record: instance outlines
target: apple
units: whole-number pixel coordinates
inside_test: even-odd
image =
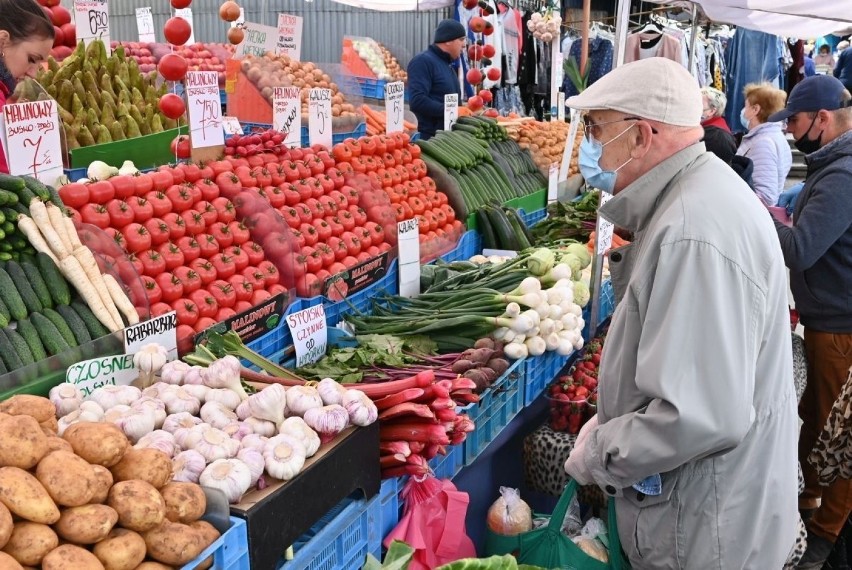
[[[493,100],[493,95],[491,91],[487,89],[483,89],[478,92],[478,96],[486,103],[491,103]]]
[[[495,67],[492,67],[487,70],[487,75],[488,79],[492,81],[496,81],[500,79],[501,75],[501,70]]]
[[[484,105],[484,101],[478,95],[470,98],[467,103],[468,108],[472,110],[472,111],[476,111],[482,109]]]
[[[71,15],[69,11],[61,5],[56,5],[50,8],[50,14],[51,20],[56,27],[60,27],[71,22]]]
[[[464,0],[463,4],[466,9],[471,10],[475,8],[478,4],[477,0]]]
[[[485,21],[485,26],[483,30],[482,29],[482,33],[486,36],[492,35],[494,31],[494,26],[489,22]]]
[[[75,24],[71,23],[67,23],[59,27],[62,31],[66,46],[72,48],[72,51],[76,47],[77,43],[76,34],[76,28]]]
[[[468,49],[468,56],[469,60],[474,61],[478,61],[482,58],[483,54],[483,50],[482,46],[475,45],[471,45]]]
[[[493,108],[490,108],[485,111],[484,115],[487,117],[492,118],[496,118],[500,115],[499,114],[497,110]]]
[[[473,32],[478,33],[482,33],[486,28],[487,21],[480,16],[472,17],[469,23],[469,27]]]
[[[485,45],[483,49],[483,53],[484,57],[491,58],[493,58],[496,54],[496,50],[494,46],[489,44],[490,45]]]
[[[473,68],[467,71],[466,77],[467,81],[472,85],[476,85],[482,82],[483,78],[482,72],[479,69]]]

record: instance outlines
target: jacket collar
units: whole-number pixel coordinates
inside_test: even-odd
[[[449,63],[452,63],[452,59],[451,59],[449,54],[435,45],[436,44],[429,45],[429,50],[431,51],[443,60]]]
[[[748,139],[753,137],[760,133],[765,132],[769,132],[775,130],[781,131],[781,122],[764,122],[751,129],[745,134],[743,136],[744,139]]]
[[[842,155],[848,155],[852,156],[852,130],[850,130],[835,139],[818,150],[806,156],[805,159],[809,170],[813,170],[821,168]]]
[[[599,209],[600,214],[615,225],[633,232],[641,231],[652,215],[656,205],[668,190],[672,179],[687,166],[706,152],[706,148],[703,142],[699,142],[684,149],[665,160],[642,176],[620,192]]]
[[[9,95],[14,92],[17,82],[12,76],[1,57],[0,59],[0,91],[4,91],[4,94]]]
[[[716,127],[730,133],[731,131],[724,117],[714,117],[701,123],[702,127]]]

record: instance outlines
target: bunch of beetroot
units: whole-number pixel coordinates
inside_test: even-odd
[[[555,383],[550,386],[548,393],[550,404],[550,413],[549,426],[555,431],[577,434],[586,420],[596,413],[598,376],[604,337],[600,336],[593,339],[584,349],[582,357],[574,363],[568,373],[559,377]]]
[[[272,130],[268,130],[258,133],[232,136],[225,141],[224,153],[226,156],[245,157],[253,156],[262,153],[272,153],[282,157],[288,155],[288,147],[281,145],[285,139],[285,134]]]

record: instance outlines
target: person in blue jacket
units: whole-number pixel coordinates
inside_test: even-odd
[[[440,22],[435,31],[433,43],[428,49],[414,57],[410,62],[407,69],[408,75],[409,107],[418,119],[418,129],[424,141],[435,135],[436,131],[443,129],[444,119],[444,95],[456,93],[461,98],[461,91],[457,71],[453,64],[461,55],[466,43],[466,29],[457,20],[445,19]]]

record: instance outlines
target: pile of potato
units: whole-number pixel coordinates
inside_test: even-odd
[[[199,520],[206,510],[206,497],[200,486],[190,483],[171,482],[171,458],[156,449],[133,449],[122,431],[112,424],[80,422],[69,427],[62,436],[58,436],[54,405],[45,397],[18,395],[0,403],[0,569],[40,568],[47,570],[160,570],[178,568],[194,559],[220,536],[210,523]],[[213,562],[211,557],[198,567],[209,568]]]
[[[534,160],[542,173],[547,176],[551,163],[561,164],[565,145],[569,132],[570,124],[562,121],[539,121],[525,120],[516,122],[511,128],[504,123],[511,138],[517,142],[522,148],[529,149]],[[578,129],[572,154],[569,175],[579,174],[578,161],[579,144],[582,136],[582,129]]]
[[[393,81],[400,81],[407,82],[408,76],[407,71],[403,69],[396,58],[387,47],[380,43],[377,44],[381,52],[386,67]]]

